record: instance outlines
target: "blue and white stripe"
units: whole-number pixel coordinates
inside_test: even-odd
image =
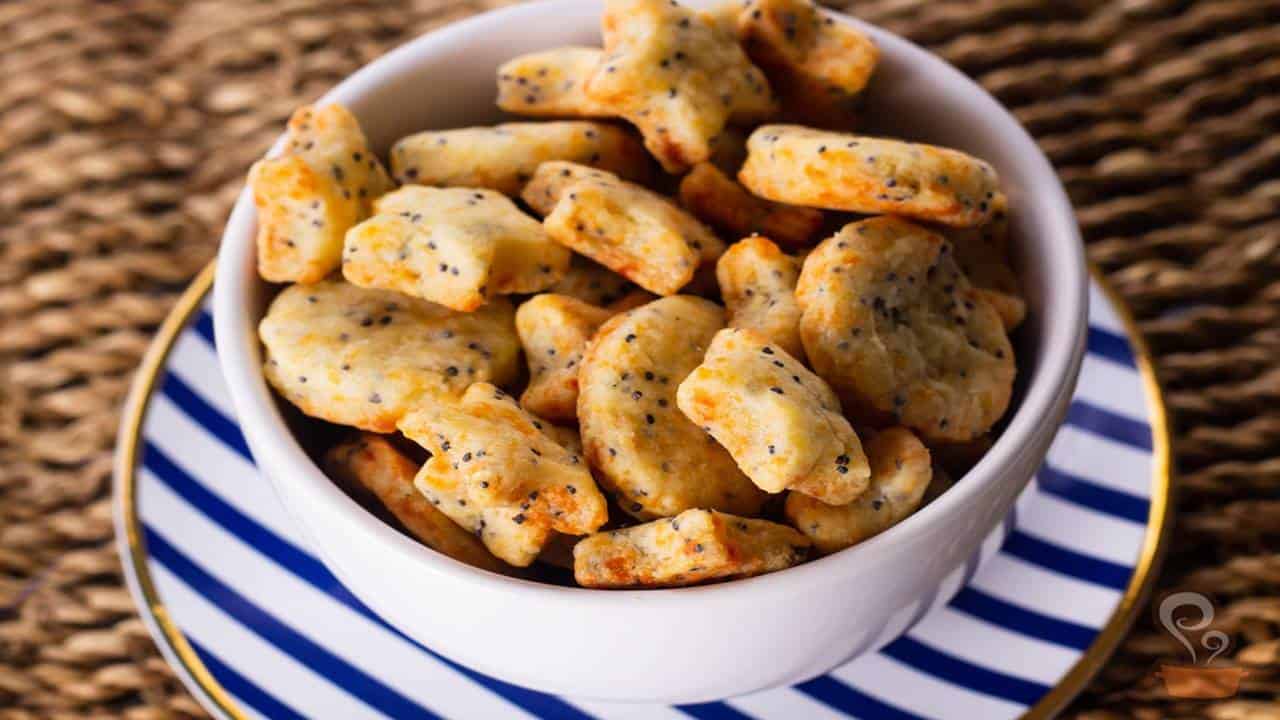
[[[1145,390],[1123,324],[1105,296],[1094,287],[1087,357],[1067,421],[1036,480],[1019,499],[1016,514],[988,540],[980,557],[958,570],[939,593],[905,609],[885,633],[896,641],[810,682],[716,702],[689,706],[623,705],[558,698],[509,685],[445,660],[388,626],[341,585],[316,558],[264,479],[257,475],[218,372],[209,313],[202,309],[178,339],[167,360],[167,375],[150,400],[137,483],[138,513],[148,550],[146,568],[171,618],[215,680],[249,718],[365,717],[742,718],[866,718],[1017,717],[1038,701],[1075,665],[1116,610],[1142,549],[1151,503],[1154,443]]]

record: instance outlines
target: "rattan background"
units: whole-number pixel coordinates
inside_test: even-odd
[[[220,228],[248,164],[266,148],[294,106],[317,96],[354,69],[403,40],[491,5],[452,0],[224,2],[39,0],[0,4],[0,718],[184,717],[202,714],[154,650],[123,586],[111,538],[109,470],[120,402],[150,335],[190,277],[213,255]],[[1160,586],[1211,591],[1219,601],[1221,624],[1236,637],[1235,659],[1253,669],[1240,699],[1208,705],[1168,702],[1147,677],[1157,656],[1177,654],[1173,643],[1144,620],[1069,714],[1082,718],[1207,716],[1224,720],[1280,719],[1280,286],[1280,0],[861,0],[851,12],[925,44],[972,75],[1015,111],[1062,173],[1096,262],[1131,303],[1157,357],[1174,423],[1179,477],[1177,531]]]

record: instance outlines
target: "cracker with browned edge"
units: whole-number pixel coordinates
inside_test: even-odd
[[[319,107],[308,106],[298,109],[289,120],[286,142],[281,155],[261,160],[250,169],[249,182],[258,212],[257,250],[259,275],[270,282],[317,282],[339,267],[345,231],[369,215],[373,200],[393,187],[384,169],[370,149],[355,117],[341,105],[333,104]]]
[[[493,572],[509,572],[510,568],[495,558],[473,533],[463,528],[439,510],[414,487],[414,478],[420,467],[399,452],[386,437],[365,432],[356,438],[333,447],[325,454],[324,467],[329,475],[347,486],[362,488],[375,497],[410,534],[427,546],[458,561]]]
[[[795,291],[800,271],[800,262],[795,258],[785,254],[768,238],[753,235],[733,244],[717,262],[716,275],[720,292],[726,308],[730,327],[752,329],[762,334],[795,358],[804,359],[799,328],[801,313],[795,298]]]
[[[956,150],[896,140],[822,131],[794,125],[770,125],[757,128],[748,140],[748,158],[738,178],[754,195],[788,204],[872,214],[883,213],[919,219],[956,227],[981,225],[991,217],[998,186],[997,174],[988,163]]]
[[[827,554],[849,547],[877,534],[900,522],[918,508],[931,482],[932,473],[929,451],[907,428],[895,427],[877,433],[865,444],[871,471],[870,487],[859,498],[846,505],[828,505],[804,494],[792,493],[787,496],[785,510],[788,521],[811,540],[819,553]]]
[[[516,313],[516,325],[525,353],[530,372],[530,380],[520,399],[520,404],[531,413],[552,420],[576,422],[578,391],[578,375],[584,351],[599,325],[613,315],[612,311],[592,305],[568,296],[547,293],[535,296],[521,305]]]
[[[551,240],[540,223],[520,210],[508,197],[491,190],[406,186],[381,198],[375,205],[375,215],[347,232],[342,271],[347,280],[359,286],[393,290],[432,301],[460,311],[472,311],[494,295],[537,292],[556,284],[569,268],[571,252]]]
[[[673,230],[684,237],[687,243],[700,252],[700,263],[710,263],[718,259],[725,249],[725,243],[708,228],[665,196],[601,170],[569,162],[551,161],[541,165],[522,193],[521,199],[539,214],[550,215],[566,193],[567,188],[581,181],[590,185],[610,189],[612,197],[620,204],[633,204],[655,218],[663,228]]]
[[[836,395],[824,381],[766,337],[751,330],[730,328],[717,332],[702,361],[677,388],[677,404],[691,421],[707,430],[730,453],[742,471],[761,489],[774,494],[788,489],[806,494],[830,504],[845,504],[857,498],[867,487],[869,471],[859,438],[843,415]]]
[[[672,295],[689,282],[700,263],[716,259],[724,249],[724,243],[708,229],[668,199],[645,188],[614,178],[598,177],[593,174],[578,179],[560,189],[555,207],[544,220],[545,231],[556,241],[622,275],[643,288],[659,295]],[[566,169],[552,166],[551,171],[561,177]],[[538,174],[544,174],[545,164]]]
[[[813,208],[784,205],[759,198],[753,195],[711,163],[699,163],[682,180],[679,187],[680,202],[697,218],[729,235],[741,237],[755,233],[766,235],[789,247],[807,246],[822,226],[824,219],[823,213]]]
[[[777,110],[765,75],[749,61],[733,34],[711,18],[678,5],[674,0],[607,0],[602,22],[605,56],[585,85],[589,97],[635,124],[644,136],[646,146],[668,171],[678,172],[711,156],[711,140],[733,119],[740,122],[764,120]]]
[[[998,314],[974,289],[956,263],[950,243],[934,232],[899,218],[879,217],[850,224],[822,243],[806,258],[795,295],[802,311],[801,336],[811,366],[838,391],[847,411],[867,423],[908,425],[930,441],[964,442],[985,432],[1002,416],[1009,404],[1015,372],[1014,354]]]
[[[568,272],[547,292],[569,296],[590,304],[603,307],[622,301],[630,294],[637,289],[635,285],[620,275],[580,255],[573,254]]]
[[[504,385],[518,376],[519,344],[514,325],[514,311],[507,298],[496,298],[473,313],[463,313],[394,292],[361,288],[342,281],[323,281],[313,285],[288,287],[275,298],[258,328],[266,353],[264,375],[283,397],[309,415],[332,422],[381,433],[393,432],[402,414],[420,405],[457,398],[471,382],[488,381]]]
[[[609,123],[565,120],[561,121],[508,123],[498,125],[423,132],[400,139],[391,150],[392,175],[401,183],[486,188],[516,197],[542,161],[564,160],[598,167],[626,178],[643,182],[651,176],[651,160],[637,138],[626,129]]]
[[[1007,200],[1001,192],[993,200],[993,216],[991,221],[979,227],[948,230],[945,235],[954,243],[957,261],[979,294],[997,310],[1008,332],[1016,329],[1025,318],[1027,309],[1020,283],[1012,267],[1008,252],[1008,239]]]
[[[506,112],[539,117],[609,117],[615,114],[610,108],[591,99],[585,92],[585,81],[598,65],[604,53],[597,47],[567,46],[521,55],[503,64],[498,70],[498,88],[497,105]]]
[[[752,61],[762,68],[781,100],[784,111],[811,124],[830,127],[848,126],[853,120],[860,93],[867,84],[878,61],[879,53],[874,43],[863,33],[851,25],[824,14],[811,0],[750,0],[738,16],[738,31],[744,48]]]
[[[786,526],[763,520],[749,519],[714,511],[690,509],[670,519],[661,519],[619,530],[594,534],[578,542],[574,549],[575,580],[582,586],[597,588],[650,588],[684,586],[712,580],[755,576],[784,569],[802,562],[806,558],[810,543],[803,535]]]
[[[593,467],[599,471],[601,482],[618,500],[624,511],[640,519],[671,516],[692,508],[709,508],[748,516],[758,512],[765,497],[738,468],[729,453],[679,411],[676,402],[677,387],[700,362],[714,334],[723,327],[723,310],[713,302],[688,296],[667,297],[609,319],[601,326],[590,344],[580,370],[578,414],[585,451]]]
[[[440,500],[439,509],[476,532],[494,555],[517,567],[529,566],[553,531],[576,535],[593,532],[607,521],[606,502],[581,456],[565,449],[542,429],[542,423],[519,407],[513,398],[489,383],[474,383],[456,404],[428,404],[407,414],[398,422],[398,429],[433,454],[416,478],[419,489],[430,498]]]

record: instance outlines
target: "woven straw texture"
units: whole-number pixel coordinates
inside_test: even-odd
[[[490,6],[450,0],[328,1],[37,0],[0,4],[0,718],[121,716],[138,720],[202,715],[153,648],[127,594],[112,543],[109,472],[120,403],[150,336],[188,280],[212,257],[222,224],[247,167],[279,131],[292,108],[319,95],[351,71],[408,38]],[[860,0],[851,12],[926,45],[976,78],[1017,114],[1056,165],[1077,209],[1092,257],[1132,305],[1156,355],[1174,422],[1179,467],[1177,530],[1160,587],[1208,591],[1218,599],[1220,623],[1235,637],[1234,658],[1252,670],[1240,698],[1211,704],[1168,701],[1149,677],[1156,657],[1176,657],[1178,648],[1146,618],[1068,714],[1079,719],[1209,717],[1225,720],[1280,719],[1280,330],[1280,0]]]

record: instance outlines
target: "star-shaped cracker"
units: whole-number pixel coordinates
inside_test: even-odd
[[[723,130],[730,119],[746,122],[765,119],[777,111],[772,92],[762,71],[750,62],[734,35],[711,17],[680,6],[672,0],[608,0],[603,18],[605,56],[586,83],[588,97],[609,107],[641,129],[647,147],[668,171],[677,172],[711,157],[711,140]]]

